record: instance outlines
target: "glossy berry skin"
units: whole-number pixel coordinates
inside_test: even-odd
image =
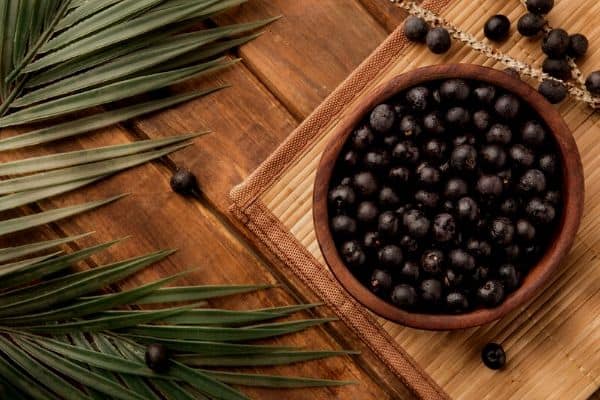
[[[484,259],[490,256],[492,251],[491,245],[487,242],[482,240],[472,238],[467,241],[466,246],[467,251],[479,259]]]
[[[421,268],[427,275],[432,276],[437,276],[441,274],[444,261],[444,254],[439,250],[428,250],[423,253],[421,260]]]
[[[551,205],[556,206],[560,205],[561,199],[561,195],[559,191],[555,190],[551,190],[547,191],[543,198],[543,200],[547,203]]]
[[[362,151],[368,148],[372,144],[375,139],[374,135],[372,131],[367,125],[361,127],[354,131],[351,137],[351,142],[352,146],[355,150]]]
[[[450,160],[452,168],[460,172],[465,171],[471,171],[475,169],[477,165],[477,153],[476,149],[472,146],[467,144],[456,146],[452,152]]]
[[[415,137],[420,136],[422,132],[422,128],[417,118],[412,115],[405,115],[400,121],[399,125],[399,129],[403,136],[408,137]]]
[[[487,38],[494,41],[499,41],[503,40],[507,38],[510,30],[510,20],[504,15],[498,15],[493,16],[488,19],[484,26],[484,33]]]
[[[185,195],[193,194],[198,188],[196,177],[188,170],[184,169],[178,169],[172,176],[170,180],[170,185],[172,190],[177,193]]]
[[[517,29],[522,36],[528,37],[532,37],[538,35],[542,30],[544,26],[546,21],[541,15],[535,14],[530,12],[522,16],[518,21],[517,25]]]
[[[528,11],[540,15],[546,14],[550,12],[554,5],[554,0],[528,0],[526,1]]]
[[[466,251],[462,249],[453,249],[449,254],[449,259],[451,266],[459,270],[468,271],[472,271],[475,267],[475,260],[473,256]]]
[[[542,70],[551,76],[561,80],[566,81],[571,78],[571,69],[568,62],[564,58],[558,59],[550,58],[546,58],[542,65]]]
[[[463,273],[457,270],[451,268],[447,268],[445,272],[442,280],[444,287],[449,288],[453,288],[458,287],[462,285],[465,279]]]
[[[402,249],[408,253],[414,253],[419,250],[419,245],[417,240],[408,235],[403,235],[400,239],[399,243]]]
[[[589,45],[589,41],[584,35],[580,34],[574,34],[569,36],[569,42],[568,55],[576,59],[584,56],[587,52]]]
[[[518,190],[526,194],[532,194],[539,193],[545,191],[546,187],[546,179],[542,171],[535,169],[530,169],[523,174],[519,181],[518,186]]]
[[[512,146],[509,150],[509,156],[513,163],[514,167],[522,169],[530,167],[534,164],[535,160],[535,156],[531,150],[520,144]]]
[[[465,101],[469,98],[471,91],[469,84],[465,81],[461,79],[451,79],[443,82],[440,86],[440,97],[442,101],[447,102],[460,102]]]
[[[505,293],[503,284],[497,280],[489,280],[477,290],[477,296],[484,305],[488,307],[495,307],[503,301]]]
[[[468,125],[471,119],[470,114],[466,108],[462,107],[451,107],[447,112],[445,118],[449,125],[458,128],[463,128]]]
[[[398,267],[402,264],[403,260],[403,253],[399,246],[393,245],[387,245],[382,247],[378,255],[380,264],[385,268],[394,269]]]
[[[494,199],[499,197],[503,192],[503,184],[500,178],[496,175],[482,175],[478,180],[476,186],[477,192],[485,199]]]
[[[504,350],[501,345],[494,343],[488,343],[483,347],[481,354],[481,358],[484,364],[489,368],[493,370],[501,369],[505,365],[506,361],[506,356]]]
[[[363,165],[367,170],[376,171],[380,170],[386,167],[389,163],[389,154],[384,151],[370,151],[365,154],[363,161]]]
[[[426,163],[423,163],[417,167],[417,173],[416,180],[419,185],[423,187],[428,188],[436,186],[440,181],[440,175],[439,170],[432,166]]]
[[[559,28],[557,29],[552,29],[544,38],[542,44],[542,51],[550,57],[558,59],[563,57],[566,55],[569,48],[570,40],[568,33],[564,30]]]
[[[458,200],[456,209],[458,218],[462,221],[475,222],[479,217],[480,212],[478,204],[470,197],[464,197]]]
[[[334,208],[339,209],[346,209],[351,207],[355,204],[356,200],[356,195],[353,188],[347,185],[339,185],[330,191],[328,198],[329,198],[329,202]]]
[[[446,297],[446,308],[452,313],[461,313],[465,311],[469,308],[469,303],[467,297],[463,294],[459,292],[449,292]]]
[[[378,232],[374,232],[373,231],[365,233],[362,243],[363,246],[366,251],[371,251],[371,253],[378,250],[381,246],[381,238]]]
[[[357,208],[356,217],[358,222],[364,225],[370,225],[374,223],[377,219],[379,215],[379,210],[377,206],[374,202],[370,201],[365,201],[358,204]]]
[[[158,343],[154,343],[146,346],[145,356],[145,360],[146,364],[149,368],[155,372],[160,373],[166,372],[168,370],[170,361],[169,360],[170,357],[169,352],[166,346],[162,344]]]
[[[466,181],[462,179],[458,178],[452,178],[446,182],[444,189],[443,195],[448,199],[452,200],[456,200],[466,195],[468,191],[468,185]]]
[[[431,139],[426,142],[423,146],[423,155],[433,161],[439,161],[443,159],[446,153],[447,147],[446,143],[438,139]]]
[[[387,237],[389,238],[393,237],[397,235],[399,230],[399,222],[397,217],[395,213],[391,211],[387,211],[380,214],[378,220],[378,231],[383,237]]]
[[[392,157],[397,161],[406,165],[413,165],[419,160],[420,154],[419,148],[413,144],[409,142],[401,142],[397,144],[392,153]]]
[[[563,101],[567,96],[568,92],[566,86],[560,82],[554,81],[555,80],[544,79],[538,88],[538,92],[544,96],[551,104],[557,104]]]
[[[421,211],[413,209],[406,212],[403,216],[403,224],[405,228],[410,235],[415,238],[421,238],[427,235],[429,231],[431,223],[430,222]]]
[[[372,274],[369,282],[370,286],[370,290],[374,293],[380,296],[386,295],[391,289],[393,283],[391,274],[387,270],[375,269]]]
[[[427,108],[428,104],[428,99],[430,94],[429,89],[423,86],[417,86],[419,87],[414,87],[409,90],[406,95],[406,101],[411,109],[418,112],[423,111]]]
[[[375,176],[372,172],[366,171],[368,172],[361,172],[355,175],[354,175],[352,183],[354,188],[359,195],[365,197],[373,196],[378,190],[378,185],[377,180]]]
[[[475,98],[478,102],[482,104],[489,105],[493,104],[493,102],[496,96],[496,90],[494,86],[488,85],[483,85],[476,88],[473,92]]]
[[[558,162],[556,155],[552,154],[547,154],[540,157],[538,161],[538,166],[541,171],[548,176],[552,176],[556,173]]]
[[[440,135],[445,132],[445,128],[443,119],[438,112],[432,112],[425,115],[423,119],[423,125],[424,129],[428,132],[436,135]]]
[[[404,32],[407,38],[412,41],[419,42],[424,42],[428,31],[429,27],[424,19],[417,17],[413,16],[409,16],[405,22],[404,28]]]
[[[418,282],[420,274],[420,270],[419,266],[416,262],[412,261],[406,261],[399,272],[400,276],[407,281],[415,283]]]
[[[491,116],[489,112],[484,110],[477,110],[473,115],[472,121],[473,125],[478,131],[483,132],[489,129],[492,120]]]
[[[442,295],[442,285],[440,281],[436,279],[427,279],[422,281],[420,287],[420,296],[423,301],[426,305],[431,306],[438,304],[440,302]]]
[[[498,270],[498,277],[502,282],[505,288],[509,291],[513,291],[519,286],[520,280],[519,274],[517,270],[513,264],[505,264],[500,266]]]
[[[515,225],[515,231],[518,239],[523,242],[526,243],[530,242],[535,239],[536,235],[536,229],[528,220],[524,219],[518,219]]]
[[[379,193],[379,204],[384,208],[393,208],[397,207],[400,203],[400,199],[397,193],[390,187],[383,187]]]
[[[394,125],[396,116],[394,108],[390,105],[386,104],[380,104],[374,108],[370,115],[370,120],[369,118],[370,125],[375,131],[381,133],[385,133],[389,131]]]
[[[503,124],[493,124],[489,130],[486,134],[486,141],[489,143],[507,144],[511,142],[512,138],[512,130],[507,126]]]
[[[555,220],[556,215],[556,211],[554,207],[550,204],[540,199],[541,198],[534,197],[527,203],[525,209],[526,213],[532,221],[542,224],[548,224]]]
[[[514,119],[519,114],[520,110],[520,102],[517,97],[511,94],[506,94],[499,97],[496,101],[494,107],[496,114],[502,118],[509,120]]]
[[[440,199],[438,193],[424,190],[419,190],[414,194],[414,199],[418,206],[422,206],[429,209],[434,209],[438,206]]]
[[[504,246],[511,244],[513,240],[514,236],[514,226],[511,221],[507,218],[503,217],[495,218],[491,223],[490,230],[490,237],[493,241],[499,245]]]
[[[451,39],[449,34],[447,30],[441,27],[437,27],[432,29],[427,33],[426,38],[426,43],[430,51],[436,54],[441,54],[445,53],[450,49],[451,45]]]
[[[586,79],[585,84],[587,89],[592,95],[596,96],[600,96],[600,71],[593,71]]]
[[[411,310],[416,305],[417,301],[417,294],[416,290],[412,286],[405,284],[401,284],[394,287],[390,297],[392,302],[397,306],[404,309]]]
[[[357,229],[357,225],[355,220],[345,215],[339,215],[332,218],[331,225],[332,232],[338,236],[342,238],[346,238],[350,237],[356,233]]]
[[[455,237],[456,231],[456,224],[452,215],[446,213],[442,213],[437,215],[434,219],[433,227],[432,231],[433,231],[434,240],[441,242],[447,242],[451,240]]]
[[[521,140],[527,145],[534,148],[543,144],[546,139],[546,131],[544,127],[540,123],[536,121],[527,121],[521,129]]]
[[[359,243],[355,240],[346,242],[341,246],[340,250],[342,258],[347,265],[354,268],[360,267],[365,264],[366,260],[366,255],[363,249]]]
[[[506,163],[507,158],[506,153],[501,146],[493,144],[482,147],[480,152],[480,156],[481,164],[486,167],[492,170],[498,170],[502,168]]]

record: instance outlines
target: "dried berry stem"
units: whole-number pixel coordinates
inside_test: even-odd
[[[478,40],[471,34],[462,31],[457,27],[431,11],[419,6],[414,1],[394,0],[389,0],[394,4],[399,7],[404,9],[412,15],[420,17],[424,19],[433,26],[441,26],[448,30],[452,37],[491,59],[498,61],[508,67],[514,68],[522,74],[535,79],[541,82],[546,79],[557,81],[563,83],[567,88],[570,95],[578,100],[588,104],[593,108],[600,108],[600,98],[594,98],[584,87],[582,88],[571,82],[565,82],[549,75],[540,70],[501,52]]]

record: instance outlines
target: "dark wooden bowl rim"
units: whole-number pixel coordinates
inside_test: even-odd
[[[548,280],[572,245],[578,228],[583,210],[584,190],[583,171],[580,156],[570,130],[557,110],[529,85],[501,71],[476,65],[464,64],[451,64],[420,68],[395,77],[388,81],[366,96],[341,119],[323,154],[317,170],[313,201],[313,214],[317,240],[327,263],[343,287],[357,300],[373,312],[385,318],[410,327],[433,330],[448,330],[468,328],[484,324],[500,318],[530,300],[534,295]],[[563,208],[562,217],[556,234],[543,257],[528,273],[519,289],[508,296],[502,304],[495,308],[479,309],[460,315],[438,315],[406,312],[383,300],[372,293],[352,275],[339,256],[329,229],[327,199],[328,187],[335,163],[348,135],[370,109],[405,89],[425,82],[448,78],[463,78],[492,83],[517,95],[534,109],[545,122],[557,142],[562,160],[563,174]]]

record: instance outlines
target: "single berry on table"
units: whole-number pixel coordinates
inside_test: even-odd
[[[586,79],[585,84],[587,89],[592,95],[596,96],[600,96],[600,71],[593,71]]]
[[[501,345],[494,343],[489,343],[484,346],[481,353],[481,357],[484,364],[489,368],[495,370],[502,368],[506,362],[506,356],[504,350]]]
[[[557,81],[549,79],[544,79],[538,88],[538,92],[544,96],[551,104],[557,104],[561,102],[566,98],[568,93],[567,88],[562,82]]]
[[[550,57],[558,59],[558,58],[562,58],[566,55],[569,48],[570,40],[568,33],[564,29],[556,28],[558,29],[553,29],[545,35],[542,44],[542,51]]]
[[[494,41],[499,41],[503,40],[507,38],[510,30],[510,20],[504,15],[499,14],[493,16],[488,19],[484,26],[484,33],[487,38]]]
[[[550,12],[554,6],[554,0],[526,0],[527,9],[531,12],[537,14],[546,14]]]
[[[555,78],[565,81],[569,80],[571,77],[571,68],[567,60],[563,58],[559,59],[551,58],[546,58],[542,65],[542,70],[546,73]]]
[[[450,49],[451,45],[451,40],[449,32],[445,28],[437,27],[432,29],[427,33],[426,38],[426,43],[431,52],[437,54],[441,54],[445,53]]]
[[[537,35],[542,31],[544,26],[546,22],[544,18],[540,15],[529,12],[522,16],[518,21],[517,25],[517,29],[522,36],[528,37],[532,37]]]
[[[158,343],[152,343],[146,347],[145,356],[145,362],[148,367],[152,370],[159,373],[165,372],[169,369],[170,357],[168,349],[165,345]]]
[[[569,36],[569,42],[568,55],[576,59],[584,56],[587,52],[589,45],[589,41],[584,35],[580,34],[574,34]]]
[[[429,27],[425,20],[421,18],[413,16],[409,16],[405,21],[404,30],[405,34],[409,40],[419,42],[424,42],[428,31]]]
[[[172,190],[177,193],[185,195],[193,194],[198,190],[198,186],[196,178],[189,170],[185,169],[177,169],[170,179],[170,185]]]

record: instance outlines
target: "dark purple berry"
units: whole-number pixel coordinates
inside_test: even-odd
[[[408,253],[413,253],[417,251],[419,247],[418,242],[417,240],[412,237],[408,235],[403,235],[400,240],[399,243],[403,250],[404,250]]]
[[[504,257],[509,261],[517,261],[519,258],[521,254],[521,249],[519,245],[515,244],[514,244],[504,248]]]
[[[538,198],[533,198],[525,205],[525,212],[534,222],[542,224],[548,224],[554,220],[556,216],[556,211],[554,207],[550,204]]]
[[[505,166],[506,160],[506,153],[501,146],[494,144],[483,146],[480,152],[480,158],[482,165],[491,169],[496,170],[500,169]]]
[[[521,35],[528,37],[532,37],[538,35],[542,30],[546,22],[544,18],[540,15],[536,14],[529,12],[531,13],[527,13],[520,18],[517,24],[517,29]]]
[[[440,96],[442,101],[451,102],[460,102],[465,101],[469,98],[471,91],[469,85],[465,80],[459,79],[451,79],[443,82],[440,86]]]
[[[426,250],[423,254],[421,258],[421,267],[423,271],[427,274],[431,276],[436,276],[441,275],[444,261],[444,257],[443,253],[439,250]]]
[[[566,81],[571,78],[571,68],[565,58],[556,59],[547,57],[544,61],[542,65],[542,70],[551,76],[561,80]]]
[[[432,29],[427,33],[426,38],[426,43],[431,52],[437,54],[441,54],[446,53],[450,49],[451,45],[451,39],[448,31],[441,27],[437,27]]]
[[[437,305],[440,301],[442,296],[442,286],[440,281],[436,279],[427,279],[422,281],[420,287],[420,296],[423,301],[426,305],[431,306]]]
[[[447,148],[446,143],[440,140],[436,139],[431,139],[426,142],[423,147],[423,152],[424,156],[432,160],[436,161],[440,161],[445,155]]]
[[[497,244],[502,246],[506,246],[512,243],[515,229],[511,221],[507,218],[503,217],[495,218],[491,223],[490,230],[490,238]]]
[[[484,259],[490,256],[492,251],[491,245],[487,242],[479,239],[471,238],[466,242],[466,248],[471,254],[480,259]]]
[[[439,242],[447,242],[451,240],[455,237],[456,231],[456,225],[454,219],[450,214],[446,213],[442,213],[435,216],[432,230],[434,239]]]
[[[397,185],[401,185],[406,184],[410,181],[411,174],[409,169],[405,167],[395,167],[390,170],[388,176],[391,182]]]
[[[364,248],[368,250],[375,251],[379,249],[381,245],[381,241],[380,236],[378,232],[367,232],[364,237],[363,240],[363,244]]]
[[[395,286],[390,297],[392,302],[397,306],[404,309],[410,310],[416,306],[417,300],[417,294],[415,290],[412,286],[405,284],[400,284]]]
[[[453,267],[459,270],[466,271],[472,271],[475,267],[475,260],[473,256],[466,251],[461,249],[454,249],[449,253],[449,257],[450,263]]]
[[[509,149],[509,156],[513,162],[515,167],[522,169],[531,167],[535,161],[535,156],[531,150],[524,146],[520,144],[516,144]]]
[[[396,160],[404,164],[411,165],[415,164],[419,160],[420,154],[418,147],[412,143],[408,141],[404,141],[397,144],[394,149],[392,153],[392,157]]]
[[[344,209],[352,207],[356,201],[356,196],[353,188],[347,185],[340,185],[332,189],[329,193],[329,201],[332,206],[338,209]]]
[[[481,353],[481,357],[484,364],[490,369],[495,370],[502,368],[506,362],[506,357],[505,353],[503,349],[499,344],[493,343],[489,343],[484,346]],[[532,0],[528,0],[528,4],[533,1]],[[554,1],[549,1],[552,3]]]
[[[363,250],[361,246],[356,240],[346,242],[341,246],[340,251],[342,258],[347,265],[353,268],[360,267],[365,264],[366,260],[366,255]]]
[[[512,133],[511,129],[507,126],[502,124],[494,124],[489,130],[486,134],[486,140],[488,143],[492,143],[507,144],[511,142],[512,138]]]
[[[375,171],[380,170],[387,166],[389,163],[389,154],[384,151],[369,151],[364,155],[363,163],[366,169]]]
[[[452,126],[459,128],[463,128],[467,126],[471,119],[470,113],[463,107],[451,107],[446,113],[446,121]]]
[[[457,208],[457,215],[459,219],[463,221],[472,222],[476,221],[479,217],[480,210],[476,202],[470,197],[464,197],[458,200],[456,210]]]
[[[359,222],[364,225],[371,225],[377,221],[379,214],[379,210],[377,206],[374,202],[370,201],[363,201],[357,206],[356,217]]]
[[[403,261],[403,253],[399,246],[393,245],[386,245],[379,250],[378,257],[379,261],[381,265],[385,268],[395,269],[401,265]]]
[[[397,207],[400,203],[400,199],[398,195],[392,188],[388,187],[383,187],[379,194],[379,203],[382,207],[387,208],[393,208]]]
[[[475,269],[471,275],[471,277],[474,281],[478,283],[482,283],[486,281],[490,275],[490,271],[489,267],[482,265],[478,265]]]
[[[476,144],[476,140],[474,136],[469,134],[464,134],[466,135],[459,135],[454,137],[452,141],[452,144],[457,147],[458,146],[467,144],[468,145],[472,145]]]
[[[511,94],[504,94],[497,99],[495,103],[494,108],[498,116],[502,118],[507,120],[511,120],[515,118],[519,114],[521,105],[519,99],[515,96]]]
[[[368,197],[374,195],[378,190],[378,185],[377,180],[373,173],[369,172],[361,172],[353,176],[353,186],[356,191],[362,196]]]
[[[343,163],[346,168],[351,169],[355,167],[358,163],[358,154],[357,152],[353,150],[348,150],[343,156],[343,160],[342,158]]]
[[[589,92],[594,96],[600,96],[600,71],[593,71],[587,78],[585,82],[586,87]]]
[[[168,370],[170,362],[170,355],[168,349],[165,345],[158,343],[153,343],[146,346],[145,357],[145,362],[148,367],[152,370],[158,373],[166,372]]]
[[[498,270],[498,277],[502,282],[504,286],[508,291],[512,291],[516,289],[519,285],[520,281],[520,277],[518,272],[513,264],[503,264]]]
[[[446,295],[446,308],[452,313],[461,313],[465,311],[469,308],[469,303],[467,297],[463,294],[459,292],[451,292]]]
[[[488,105],[492,105],[494,100],[496,96],[496,88],[491,85],[484,85],[477,87],[474,91],[474,96],[478,103]]]
[[[456,146],[452,152],[450,160],[451,161],[451,165],[455,170],[460,172],[467,171],[472,171],[476,168],[477,164],[477,152],[475,148],[470,145],[465,144],[463,145]]]
[[[429,89],[423,86],[417,86],[409,89],[406,95],[406,101],[410,108],[415,111],[421,112],[425,110],[428,106],[428,99],[430,94]]]
[[[558,81],[548,79],[544,79],[538,88],[538,92],[544,96],[551,104],[557,104],[563,101],[567,96],[568,92],[566,86],[562,83]]]
[[[473,125],[478,131],[483,132],[489,129],[491,122],[491,116],[488,111],[482,110],[478,110],[480,111],[476,111],[473,115]]]
[[[483,198],[488,199],[494,199],[498,197],[503,194],[504,186],[501,179],[496,175],[481,175],[477,182],[476,187],[477,191]]]
[[[420,136],[422,132],[422,128],[418,121],[415,117],[411,115],[407,115],[400,120],[399,129],[403,136],[408,137],[413,137]]]
[[[374,141],[374,134],[368,126],[362,126],[353,132],[351,139],[351,143],[353,148],[360,151],[367,149]]]
[[[546,137],[546,131],[544,127],[540,123],[536,121],[529,121],[525,123],[521,129],[521,138],[524,143],[528,145],[533,147],[540,146],[545,141]]]
[[[413,16],[409,16],[406,20],[404,26],[404,32],[407,38],[412,41],[419,42],[424,42],[428,31],[429,27],[425,20],[421,18]]]
[[[440,199],[438,193],[424,190],[419,190],[415,192],[414,199],[417,204],[429,209],[433,209],[437,208]]]
[[[504,286],[500,281],[496,280],[489,280],[477,290],[477,296],[482,303],[487,307],[495,307],[503,301],[504,297]]]
[[[589,41],[584,35],[580,34],[574,34],[569,36],[569,42],[568,55],[576,59],[584,56],[587,52],[589,45]]]
[[[561,200],[561,195],[559,191],[557,190],[549,190],[544,196],[543,200],[548,203],[554,206],[558,206],[560,204]]]
[[[339,215],[332,218],[331,224],[331,228],[333,232],[337,235],[342,238],[346,238],[350,237],[356,233],[357,229],[356,221],[352,218],[345,215]]]
[[[378,230],[381,235],[385,237],[393,237],[397,235],[399,230],[399,222],[397,217],[395,213],[391,211],[387,211],[380,214],[378,220]]]
[[[175,173],[171,176],[170,183],[171,189],[175,192],[184,195],[194,194],[193,193],[198,190],[198,185],[197,180],[195,176],[191,171],[184,169],[177,169]]]
[[[412,237],[417,238],[421,238],[427,235],[429,231],[430,226],[430,222],[421,211],[413,209],[406,212],[403,216],[403,224],[405,228]]]
[[[442,135],[445,131],[444,122],[442,118],[438,112],[432,112],[425,115],[423,119],[423,125],[424,129],[428,132],[437,135]]]
[[[384,136],[383,142],[386,148],[391,149],[393,149],[395,146],[400,140],[400,138],[396,135],[389,135],[385,137]]]
[[[374,108],[370,115],[369,121],[372,128],[376,131],[381,133],[385,133],[391,130],[394,125],[396,116],[394,108],[390,105],[386,104],[380,104]]]
[[[526,3],[528,11],[540,15],[546,14],[550,12],[554,5],[554,0],[527,0]]]
[[[403,265],[399,273],[400,276],[405,280],[414,283],[418,282],[420,274],[419,266],[416,262],[412,261],[406,261]]]
[[[390,290],[392,286],[392,276],[388,271],[380,269],[374,269],[370,279],[370,290],[374,293],[380,296],[387,294]]]
[[[466,195],[468,191],[468,186],[466,181],[462,179],[458,178],[452,178],[446,182],[443,194],[445,197],[451,200],[456,200]]]
[[[518,187],[519,191],[527,195],[535,193],[539,193],[545,191],[546,187],[546,180],[544,175],[542,171],[535,169],[530,169],[523,174],[519,180]]]
[[[518,203],[513,197],[509,197],[509,198],[504,199],[500,204],[499,210],[502,215],[510,217],[514,216],[517,213],[519,204]]]
[[[542,51],[551,57],[557,59],[562,58],[566,55],[569,48],[570,40],[568,33],[564,29],[556,28],[558,29],[553,29],[548,33],[545,36],[542,43]]]
[[[557,157],[553,154],[547,154],[542,156],[541,156],[538,162],[539,169],[543,172],[548,176],[552,176],[556,172],[558,163]]]
[[[493,16],[488,19],[484,26],[484,33],[487,38],[494,41],[499,41],[503,40],[507,38],[510,30],[510,20],[504,15],[498,15]]]
[[[447,268],[445,272],[443,278],[443,283],[446,288],[451,288],[460,286],[463,283],[464,279],[464,275],[460,272],[451,268]]]
[[[440,181],[441,177],[438,169],[426,163],[422,163],[417,167],[416,174],[416,180],[419,185],[425,187],[433,187],[437,185]]]

